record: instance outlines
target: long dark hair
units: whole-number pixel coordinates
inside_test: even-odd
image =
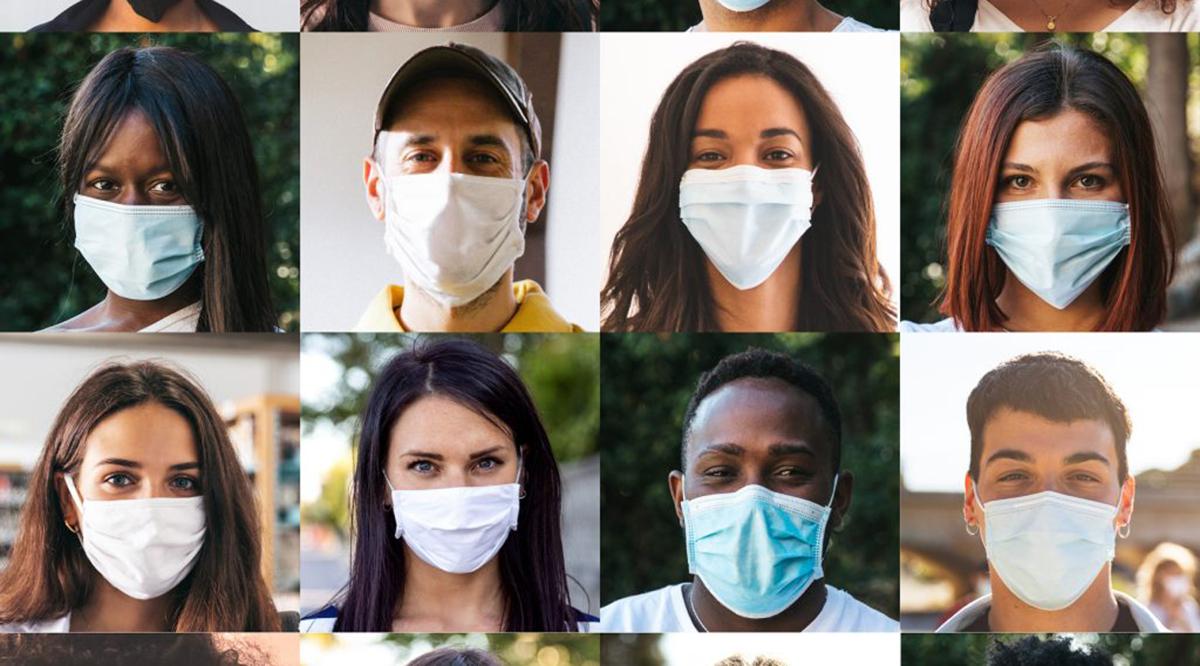
[[[78,537],[66,527],[55,482],[58,474],[74,474],[83,460],[86,437],[102,420],[122,410],[153,402],[174,410],[189,423],[198,448],[207,530],[194,570],[172,591],[171,626],[181,632],[280,631],[280,621],[260,569],[262,548],[254,495],[217,410],[196,381],[160,362],[142,361],[127,364],[115,363],[102,366],[77,387],[60,410],[33,471],[9,565],[0,575],[0,623],[25,623],[61,617],[87,602],[96,573],[85,555]]]
[[[812,225],[801,242],[802,288],[798,329],[828,331],[893,331],[895,312],[889,300],[890,283],[875,253],[875,218],[871,193],[857,141],[829,94],[806,66],[788,54],[744,41],[705,56],[686,67],[669,86],[651,120],[648,146],[631,214],[616,235],[611,252],[609,277],[600,297],[607,313],[602,326],[604,331],[716,331],[715,310],[701,248],[679,218],[679,183],[689,163],[691,135],[708,90],[719,81],[742,74],[767,75],[791,93],[803,109],[812,128],[814,162],[820,166],[815,179],[823,198],[813,212]]]
[[[520,504],[517,531],[509,535],[498,556],[506,607],[504,631],[574,631],[576,615],[570,606],[562,547],[560,518],[561,482],[547,435],[529,393],[515,371],[501,359],[478,344],[465,340],[428,341],[419,338],[411,349],[396,356],[383,369],[371,391],[360,425],[361,431],[352,486],[354,549],[350,578],[335,604],[340,607],[334,631],[389,631],[405,584],[403,539],[395,539],[395,517],[387,505],[391,497],[384,475],[392,427],[405,409],[423,397],[434,395],[450,398],[492,420],[509,432],[522,455],[524,497]]]
[[[64,633],[60,634],[24,634],[0,635],[0,666],[66,666],[85,663],[91,666],[127,666],[131,664],[171,664],[175,666],[271,666],[271,661],[261,650],[241,642],[218,639],[217,635],[205,633],[143,633],[137,634]]]
[[[996,302],[1008,273],[1005,264],[985,239],[1002,164],[1014,132],[1023,121],[1049,118],[1069,108],[1086,114],[1102,126],[1112,142],[1114,160],[1130,211],[1131,241],[1100,276],[1106,311],[1097,331],[1133,331],[1154,329],[1166,316],[1166,291],[1173,271],[1174,239],[1169,206],[1156,153],[1154,134],[1144,105],[1133,83],[1109,60],[1093,51],[1060,45],[1053,45],[1029,54],[991,74],[979,90],[962,125],[958,139],[947,211],[947,278],[939,309],[966,331],[1000,330],[1006,317]]]
[[[504,30],[530,32],[593,31],[596,27],[596,19],[599,9],[598,0],[498,0],[502,5],[505,21]],[[301,0],[301,24],[304,31],[366,31],[368,24],[370,0]]]
[[[182,194],[202,220],[204,261],[197,270],[202,273],[198,330],[215,332],[272,331],[276,323],[267,282],[266,223],[262,208],[258,173],[249,132],[240,106],[231,89],[215,70],[195,56],[169,47],[122,48],[108,54],[88,73],[75,93],[65,119],[59,147],[59,167],[66,221],[74,219],[73,193],[77,192],[85,175],[101,155],[117,127],[130,111],[141,110],[154,128]]]

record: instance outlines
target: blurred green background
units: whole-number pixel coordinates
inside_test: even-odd
[[[898,448],[899,348],[897,335],[863,334],[770,334],[732,335],[706,334],[628,334],[602,336],[601,504],[601,603],[689,580],[683,534],[673,510],[667,483],[668,472],[679,468],[682,417],[700,375],[715,366],[722,357],[754,347],[783,351],[811,365],[829,382],[839,402],[843,417],[843,468],[854,473],[855,485],[851,507],[842,530],[834,534],[825,564],[827,582],[894,618],[898,616]]]
[[[234,91],[243,108],[254,145],[263,191],[262,198],[269,228],[267,270],[280,327],[292,331],[299,329],[299,36],[295,34],[46,34],[10,34],[0,37],[0,193],[0,306],[0,330],[27,331],[44,328],[79,313],[102,299],[107,290],[74,248],[71,226],[62,219],[61,194],[55,171],[56,146],[64,114],[76,86],[104,55],[122,46],[173,46],[195,53],[218,71]]]
[[[600,4],[600,29],[604,31],[683,31],[699,23],[702,18],[698,0],[670,0],[666,2],[658,2],[654,0],[602,0]],[[895,30],[899,29],[899,12],[896,0],[824,0],[821,5],[836,13],[856,19],[874,27]]]
[[[1192,634],[1061,634],[1071,640],[1077,650],[1090,649],[1112,656],[1114,666],[1159,666],[1193,664],[1200,663],[1200,636]],[[932,634],[906,633],[901,636],[902,663],[926,666],[986,666],[989,650],[997,641],[1012,642],[1028,636],[1021,634],[1009,634],[1001,636],[985,634]],[[1043,641],[1054,634],[1036,634]]]
[[[600,666],[600,641],[599,636],[557,633],[468,634],[464,633],[352,634],[302,634],[301,658],[304,666],[341,666],[348,663],[386,663],[400,666],[421,655],[441,647],[473,648],[487,651],[509,666]]]
[[[901,319],[928,323],[944,318],[935,310],[944,281],[945,241],[945,205],[950,183],[954,143],[972,99],[988,74],[1047,40],[1046,34],[989,33],[985,34],[907,34],[902,36],[901,63]],[[1054,40],[1091,48],[1115,62],[1139,88],[1150,111],[1159,141],[1159,156],[1175,216],[1174,223],[1182,258],[1184,245],[1192,241],[1192,255],[1200,254],[1197,244],[1197,194],[1200,184],[1196,157],[1200,152],[1200,36],[1196,34],[1095,33],[1055,36]],[[1200,280],[1179,271],[1169,294],[1169,317],[1175,320],[1174,327],[1200,328]]]

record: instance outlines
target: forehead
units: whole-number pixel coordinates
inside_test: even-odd
[[[806,137],[808,128],[806,115],[800,103],[792,94],[773,78],[763,75],[747,74],[724,78],[710,87],[701,105],[696,124],[697,129],[741,129],[755,133],[765,128],[788,127],[796,130]]]
[[[135,108],[128,111],[120,117],[104,145],[96,153],[96,166],[103,166],[107,168],[147,169],[160,168],[166,164],[166,157],[158,135],[149,119],[143,111]]]
[[[499,445],[515,449],[513,437],[500,423],[453,399],[439,395],[431,395],[417,400],[404,410],[393,426],[389,436],[390,458],[398,457],[408,451],[417,451],[440,454],[449,457],[467,456],[482,449]]]
[[[1079,163],[1091,161],[1111,161],[1112,145],[1110,134],[1103,125],[1090,115],[1074,109],[1068,109],[1048,118],[1022,121],[1015,129],[1006,155],[1006,161],[1016,162],[1032,165],[1049,165],[1062,164],[1069,167]]]
[[[1061,464],[1067,457],[1080,453],[1097,453],[1104,456],[1115,469],[1117,462],[1116,441],[1111,429],[1105,421],[1094,419],[1082,419],[1066,422],[1056,422],[1038,415],[1003,407],[995,412],[985,424],[982,435],[983,444],[980,456],[980,464],[984,467],[992,454],[1001,450],[1014,450],[1027,455],[1034,464]]]
[[[829,457],[831,444],[824,416],[815,398],[782,380],[775,378],[744,378],[727,383],[702,400],[695,413],[688,438],[690,458],[705,444],[726,443],[737,444],[753,455],[764,455],[774,444],[805,442],[822,457]]]
[[[108,458],[118,458],[142,463],[145,467],[166,466],[198,460],[198,449],[192,429],[187,420],[177,412],[157,402],[149,402],[112,413],[97,423],[85,438],[83,463],[86,468]]]
[[[384,129],[391,132],[434,134],[448,131],[506,133],[515,141],[519,131],[513,115],[494,89],[477,79],[456,77],[433,79],[416,84],[402,94],[390,110]]]

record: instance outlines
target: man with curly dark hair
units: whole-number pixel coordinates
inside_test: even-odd
[[[988,666],[1113,666],[1113,661],[1111,657],[1097,650],[1076,650],[1067,637],[1051,637],[1043,640],[1035,636],[1027,636],[1010,642],[996,640],[989,651]]]

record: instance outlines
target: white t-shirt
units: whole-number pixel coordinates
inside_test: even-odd
[[[952,318],[947,318],[934,323],[923,323],[907,321],[901,321],[899,327],[899,332],[904,333],[937,332],[960,332],[961,329]]]
[[[861,22],[847,16],[836,26],[835,26],[831,32],[886,32],[886,30],[877,28]],[[703,20],[686,31],[688,32],[699,32],[706,31]]]
[[[1200,30],[1200,13],[1196,5],[1199,0],[1177,0],[1174,11],[1169,14],[1163,13],[1159,7],[1159,0],[1140,0],[1102,30],[1106,32],[1192,32]],[[971,32],[1024,32],[1021,28],[987,0],[978,0],[975,20],[971,28]],[[929,18],[929,0],[900,0],[900,28],[902,32],[932,32],[933,28]]]
[[[195,332],[197,327],[201,310],[200,302],[196,302],[179,310],[140,330],[139,332]]]
[[[684,597],[685,584],[681,583],[621,599],[600,609],[600,631],[606,633],[634,633],[699,632],[689,615]],[[898,622],[860,602],[847,593],[826,584],[827,593],[825,603],[820,612],[804,630],[814,632],[899,632]]]
[[[62,617],[38,622],[7,624],[0,624],[0,634],[5,633],[68,633],[70,630],[70,612]]]

